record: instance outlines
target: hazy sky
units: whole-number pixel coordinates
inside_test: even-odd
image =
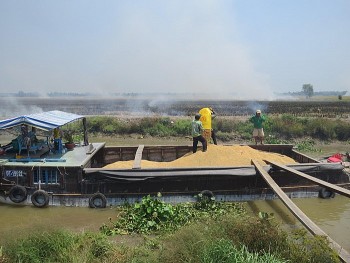
[[[137,0],[83,0],[79,1],[69,0],[0,0],[0,92],[39,92],[44,94],[51,91],[74,92],[146,92],[162,92],[231,94],[235,97],[258,98],[272,96],[273,92],[301,91],[303,83],[312,83],[315,91],[350,90],[350,0],[195,0],[161,0],[157,1]]]

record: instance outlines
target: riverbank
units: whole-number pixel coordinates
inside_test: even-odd
[[[338,262],[337,258],[328,253],[327,247],[321,240],[313,239],[303,231],[293,232],[298,228],[302,228],[297,222],[288,229],[289,235],[281,229],[281,224],[276,212],[283,213],[282,217],[289,217],[290,213],[282,208],[278,201],[256,202],[243,204],[251,215],[233,213],[227,214],[217,213],[216,219],[204,217],[198,221],[193,221],[175,232],[165,233],[119,235],[108,238],[99,234],[95,227],[91,227],[88,222],[97,224],[96,216],[107,216],[110,212],[114,214],[103,223],[114,222],[121,218],[116,209],[86,209],[89,213],[76,208],[54,208],[40,209],[41,213],[35,215],[28,209],[15,208],[17,220],[11,222],[18,224],[19,228],[11,228],[5,236],[0,232],[1,237],[7,237],[6,242],[0,244],[3,248],[3,255],[6,255],[9,242],[13,241],[11,251],[21,257],[25,263],[35,258],[57,259],[49,262],[126,262],[204,262],[202,252],[215,257],[212,262],[222,262],[219,258],[232,254],[235,248],[241,250],[244,245],[250,258],[256,257],[255,261],[233,261],[258,263],[267,262],[287,262],[281,258],[288,259],[292,262],[305,263],[311,261],[321,263]],[[320,215],[329,215],[335,206],[331,205],[326,207],[318,205],[319,210],[328,210]],[[269,217],[260,217],[256,214],[260,211],[264,212]],[[338,216],[344,219],[344,211],[340,211],[338,206]],[[76,210],[82,214],[80,218],[69,214],[76,214]],[[316,205],[311,202],[306,206],[312,209]],[[73,226],[80,222],[76,230]],[[322,225],[330,224],[325,220]],[[333,215],[332,222],[337,223]],[[11,224],[10,218],[5,223]],[[64,210],[71,213],[60,213]],[[293,223],[291,217],[288,224]],[[346,239],[345,231],[343,228],[344,238]],[[266,255],[263,251],[270,251]],[[275,207],[272,211],[268,208]],[[295,244],[291,246],[293,239]],[[26,225],[28,229],[23,229]]]

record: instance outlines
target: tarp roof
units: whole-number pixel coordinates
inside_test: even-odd
[[[44,112],[35,114],[25,115],[13,118],[0,121],[0,129],[6,129],[14,127],[20,125],[25,124],[37,127],[37,128],[48,131],[53,129],[64,125],[77,120],[85,118],[84,116],[74,114],[55,110],[55,111]]]

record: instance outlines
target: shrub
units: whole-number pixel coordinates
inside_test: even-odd
[[[259,219],[240,214],[225,214],[225,216],[215,219],[210,219],[185,226],[166,238],[160,247],[158,260],[152,262],[166,262],[170,263],[177,262],[294,262],[303,263],[316,262],[323,263],[340,262],[334,252],[328,246],[326,241],[321,238],[301,234],[288,236],[287,232],[281,230],[275,222],[273,218],[263,217]]]
[[[96,117],[88,117],[87,126],[90,133],[102,133],[107,135],[120,134],[148,134],[152,136],[164,137],[175,136],[185,136],[191,134],[191,121],[187,117],[179,118],[175,121],[171,121],[170,117],[156,117],[134,118],[127,120],[120,119],[108,116],[100,116]],[[340,120],[303,118],[297,117],[288,114],[284,114],[276,117],[268,117],[264,125],[265,135],[272,135],[274,139],[282,141],[306,136],[323,140],[330,140],[334,139],[343,140],[350,140],[350,124]],[[225,142],[238,137],[244,140],[250,140],[252,136],[253,125],[248,120],[244,121],[233,120],[223,117],[213,120],[213,128],[217,134],[218,139]],[[70,129],[79,130],[78,126],[71,125]],[[271,142],[265,141],[268,143],[274,143],[271,137]]]
[[[127,123],[124,128],[121,132],[125,134],[130,134],[134,133],[139,134],[144,134],[144,128],[138,120],[136,122],[135,120]]]
[[[345,122],[337,121],[335,129],[336,136],[338,140],[340,140],[344,141],[349,139],[350,137],[350,124]]]
[[[191,121],[189,120],[178,120],[176,121],[175,121],[172,127],[173,133],[172,135],[180,135],[184,136],[192,134],[191,133]]]
[[[287,237],[286,233],[280,231],[276,225],[272,225],[269,221],[270,220],[251,218],[244,218],[244,220],[236,220],[236,224],[229,224],[227,230],[228,236],[236,245],[243,244],[252,252],[270,251],[271,248],[277,249],[287,249],[286,241]]]
[[[114,120],[114,118],[110,117],[105,117],[107,116],[102,117],[98,116],[93,116],[95,117],[88,117],[87,120],[88,131],[94,133],[102,132],[102,128],[106,126]]]
[[[283,114],[282,116],[269,118],[267,122],[269,128],[265,129],[267,133],[269,133],[273,134],[277,137],[289,139],[294,137],[300,137],[304,135],[305,133],[305,127],[303,124],[303,119],[294,117],[294,116],[287,114]]]
[[[6,246],[5,253],[10,262],[21,262],[25,263],[40,262],[92,262],[98,258],[101,259],[108,256],[107,255],[112,246],[108,241],[106,237],[100,234],[87,233],[81,234],[74,234],[70,232],[62,230],[56,230],[49,232],[35,233],[27,237],[25,237],[19,240],[13,241]]]
[[[246,122],[237,122],[235,130],[235,133],[241,136],[242,139],[250,139],[252,138],[253,124],[248,121],[244,121]]]
[[[217,131],[225,132],[226,133],[230,133],[234,131],[235,131],[237,124],[235,121],[230,120],[222,118],[220,119],[215,119],[215,121],[213,121],[213,129]]]
[[[235,138],[235,136],[233,134],[220,131],[218,131],[217,133],[216,131],[216,136],[218,140],[225,142],[227,142]]]
[[[141,202],[137,202],[133,205],[125,204],[122,209],[121,216],[116,222],[110,222],[109,226],[105,224],[100,228],[102,232],[108,235],[128,233],[148,233],[154,231],[174,229],[177,225],[177,223],[184,224],[192,216],[182,209],[183,214],[179,214],[179,211],[173,205],[164,203],[158,198],[149,195],[142,198]]]
[[[243,213],[243,211],[239,205],[233,204],[225,204],[209,200],[209,202],[202,200],[193,204],[185,203],[187,204],[175,205],[167,204],[160,200],[161,195],[159,192],[157,197],[153,197],[149,195],[143,197],[141,201],[131,205],[127,203],[122,207],[121,214],[117,221],[114,222],[110,221],[108,225],[104,224],[101,228],[102,232],[108,235],[138,233],[147,233],[163,231],[173,231],[191,222],[192,219],[204,216],[215,217],[220,216],[230,211],[235,211],[238,213]]]
[[[141,128],[142,126],[142,129],[152,128],[155,124],[159,122],[160,118],[154,117],[150,117],[148,118],[142,118],[141,117],[140,122],[139,124]]]
[[[228,263],[232,262],[237,263],[267,263],[265,262],[274,263],[279,263],[288,262],[290,261],[278,259],[275,255],[269,253],[261,253],[263,254],[249,252],[246,246],[241,246],[237,247],[233,245],[231,241],[226,239],[218,239],[204,247],[200,256],[200,262],[207,263],[215,262]]]
[[[284,140],[274,135],[271,135],[271,134],[265,137],[265,143],[270,144],[288,144],[288,141],[286,140]]]
[[[336,253],[329,247],[329,243],[326,238],[321,236],[317,236],[313,237],[304,229],[297,229],[292,233],[292,237],[288,240],[288,244],[291,250],[285,251],[281,251],[281,255],[287,258],[290,258],[292,262],[307,263],[328,263],[332,262],[336,263],[341,261]]]
[[[314,138],[318,138],[324,140],[330,140],[336,138],[335,129],[335,122],[333,121],[322,119],[314,119],[309,121],[306,125],[306,131],[308,131],[308,135]]]
[[[143,131],[144,134],[148,134],[152,136],[156,136],[165,137],[170,136],[172,133],[170,128],[161,123],[155,123],[154,126],[145,128]]]
[[[298,151],[302,151],[317,152],[321,150],[315,148],[315,142],[313,140],[309,139],[308,140],[304,140],[297,143],[296,146],[296,147]]]

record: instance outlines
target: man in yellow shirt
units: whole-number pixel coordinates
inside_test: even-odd
[[[204,128],[203,135],[207,141],[208,142],[210,142],[210,139],[212,139],[214,144],[217,145],[216,135],[213,129],[212,128],[212,121],[216,116],[216,114],[212,107],[205,107],[207,108],[203,108],[198,112],[201,114],[201,118],[200,119],[203,124],[203,130]]]

